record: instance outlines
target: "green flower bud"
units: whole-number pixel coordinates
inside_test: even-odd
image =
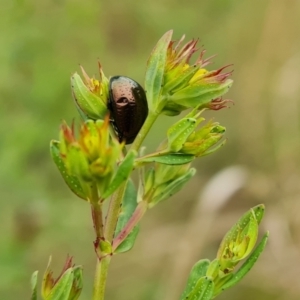
[[[107,116],[104,121],[102,120],[95,121],[89,120],[81,126],[78,139],[75,137],[74,128],[70,128],[63,122],[60,133],[60,142],[51,141],[51,154],[63,177],[72,191],[82,198],[90,201],[93,197],[91,187],[94,183],[97,187],[101,198],[105,199],[111,195],[129,176],[133,168],[134,162],[136,155],[136,151],[130,151],[123,161],[117,165],[124,145],[119,143],[116,139],[111,137],[109,131],[109,120]]]
[[[76,73],[72,75],[71,80],[72,93],[76,104],[80,114],[88,118],[93,119],[103,119],[107,113],[108,110],[107,107],[108,92],[109,90],[108,86],[109,82],[105,76],[103,72],[100,63],[99,66],[100,80],[95,79],[88,76],[82,67],[81,68],[83,74],[84,82],[80,76]]]
[[[230,229],[223,239],[218,251],[217,258],[219,259],[221,267],[219,268],[225,273],[231,270],[237,265],[239,261],[245,258],[250,254],[254,247],[256,243],[258,235],[258,228],[259,222],[256,216],[258,214],[260,215],[260,219],[262,218],[264,207],[261,205],[250,210],[242,216],[238,222]]]
[[[190,63],[190,59],[197,50],[197,44],[198,40],[191,40],[181,47],[184,37],[176,44],[171,40],[173,31],[169,31],[159,40],[152,52],[148,61],[145,84],[150,110],[160,113],[161,112],[167,115],[178,115],[184,110],[190,108],[202,108],[219,109],[226,106],[226,104],[230,100],[219,100],[229,89],[234,81],[228,79],[232,72],[223,72],[226,67],[211,71],[204,69],[210,62],[210,59],[204,59],[205,50],[202,50],[194,63]],[[217,104],[212,102],[217,101]]]
[[[175,153],[189,155],[193,157],[198,157],[206,155],[214,152],[221,147],[224,143],[219,144],[215,148],[211,149],[211,147],[215,146],[223,137],[226,128],[222,126],[215,122],[210,121],[205,125],[198,129],[197,128],[198,125],[205,120],[203,117],[200,117],[202,111],[198,112],[197,108],[190,112],[187,116],[180,120],[170,127],[167,133],[167,144],[163,146],[166,148],[159,150],[159,155],[162,157],[167,155],[171,153]]]
[[[196,171],[194,168],[190,168],[190,164],[181,165],[177,165],[173,166],[164,164],[157,163],[156,162],[154,172],[151,168],[147,173],[146,178],[145,193],[143,197],[143,200],[148,202],[150,208],[157,204],[159,202],[168,198],[176,193],[194,176]]]
[[[62,295],[64,298],[63,299],[71,300],[75,300],[79,298],[83,286],[82,275],[82,266],[74,266],[72,262],[72,257],[67,257],[65,264],[61,273],[57,279],[53,279],[52,271],[50,271],[51,257],[50,257],[48,265],[43,278],[42,289],[42,298],[45,300],[50,300],[61,299]]]

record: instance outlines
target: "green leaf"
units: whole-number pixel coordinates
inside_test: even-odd
[[[159,99],[159,97],[163,83],[164,72],[166,63],[167,54],[167,50],[171,40],[173,31],[171,30],[162,36],[162,37],[158,42],[154,48],[148,60],[147,64],[147,68],[145,76],[145,89],[147,93],[148,104],[149,106],[149,110],[153,111],[157,111],[157,106]]]
[[[69,300],[69,296],[72,288],[74,276],[74,273],[73,268],[68,268],[70,269],[67,269],[59,280],[54,286],[50,293],[45,300]]]
[[[83,280],[82,267],[80,266],[75,266],[74,268],[73,266],[74,276],[73,283],[69,298],[68,300],[77,300],[79,297],[81,293],[83,286]]]
[[[172,92],[173,93],[177,90],[183,87],[185,87],[192,78],[198,71],[200,67],[194,65],[184,70],[180,70],[180,72],[176,71],[175,75],[174,72],[170,71],[169,70],[170,74],[168,74],[167,83],[163,88],[164,93]]]
[[[139,232],[139,226],[135,226],[131,232],[126,238],[117,248],[114,252],[117,253],[121,253],[126,252],[132,249],[136,240],[137,236]]]
[[[85,200],[87,199],[86,194],[78,178],[75,176],[69,174],[65,164],[64,163],[60,155],[59,145],[59,141],[52,140],[50,144],[50,151],[52,158],[54,162],[58,168],[64,180],[70,189],[79,197]]]
[[[188,278],[188,280],[184,291],[181,296],[180,300],[185,300],[188,295],[190,294],[195,287],[198,281],[201,277],[205,276],[207,269],[210,263],[211,262],[207,259],[203,259],[199,261],[193,266]]]
[[[210,277],[204,276],[199,279],[195,287],[192,291],[185,299],[188,300],[208,300],[212,299],[213,295],[214,287],[214,283]]]
[[[265,206],[263,204],[259,204],[261,205],[258,205],[252,208],[253,211],[255,215],[256,219],[259,225],[264,215],[265,210]]]
[[[146,173],[145,172],[145,167],[143,166],[138,169],[139,173],[139,182],[137,196],[137,201],[138,203],[142,201],[146,190],[147,192],[152,185],[153,185],[154,179],[154,169],[152,168],[148,169]]]
[[[74,101],[75,103],[76,108],[80,116],[83,121],[87,121],[88,119],[92,119],[88,117],[80,107],[77,102],[78,101]]]
[[[227,140],[226,139],[224,140],[211,149],[206,150],[203,154],[200,155],[203,156],[209,155],[217,151],[226,144]]]
[[[216,291],[216,295],[225,290],[235,285],[243,279],[243,278],[252,268],[262,253],[266,245],[269,236],[269,232],[266,232],[258,245],[252,253],[247,259],[244,263],[239,269],[231,278],[227,283],[222,286],[220,290]]]
[[[191,107],[193,108],[199,106],[199,105],[204,106],[209,103],[213,99],[215,99],[227,93],[233,82],[232,80],[228,79],[222,83],[210,83],[212,84],[203,83],[201,86],[200,84],[193,86],[189,86],[174,93],[168,100],[172,101],[188,108]]]
[[[206,275],[213,279],[217,278],[219,274],[220,268],[220,261],[218,259],[214,259],[209,265],[209,267],[207,269]]]
[[[102,254],[107,255],[107,254],[111,254],[112,252],[112,246],[110,242],[109,241],[100,239],[99,244],[100,249]]]
[[[157,162],[158,163],[170,165],[181,165],[189,163],[194,160],[195,156],[194,155],[177,153],[170,153],[164,155],[158,154],[157,156],[153,155],[155,156],[142,157],[136,160],[136,161],[138,164],[143,163]]]
[[[154,182],[150,190],[153,186],[157,187],[162,184],[165,183],[170,182],[180,177],[185,174],[190,168],[190,164],[178,165],[168,165],[156,163],[155,166],[154,170],[155,176]]]
[[[92,182],[93,180],[93,176],[91,170],[90,165],[86,156],[81,147],[77,144],[73,143],[69,147],[67,155],[66,166],[69,171],[72,175],[77,176],[81,181],[88,182]]]
[[[120,185],[126,181],[130,175],[132,171],[134,165],[134,161],[137,154],[137,152],[135,151],[129,151],[125,158],[124,159],[118,167],[116,172],[108,188],[102,196],[105,200],[107,198],[120,187]]]
[[[31,300],[37,300],[37,285],[38,271],[36,271],[32,274],[31,279],[31,287],[32,293]]]
[[[47,267],[43,277],[42,286],[41,290],[42,298],[45,300],[48,296],[50,293],[54,283],[54,280],[52,276],[52,272],[51,272],[50,268],[52,257],[50,256],[49,258]]]
[[[132,181],[133,180],[129,180],[127,184],[124,196],[121,210],[119,216],[115,234],[115,237],[120,233],[123,228],[127,223],[135,210],[137,206],[137,193],[134,185]],[[134,244],[139,231],[139,227],[137,226],[136,226],[127,237],[118,247],[115,252],[120,253],[128,251],[132,248]]]
[[[183,118],[170,127],[167,133],[168,141],[168,150],[171,152],[176,152],[180,150],[185,142],[190,135],[195,129],[197,125],[197,120],[193,118]]]
[[[71,83],[73,96],[76,103],[84,114],[90,118],[95,119],[103,119],[105,116],[108,110],[106,105],[101,98],[91,92],[84,83],[79,75],[76,72],[71,78]]]
[[[157,203],[170,197],[176,193],[194,176],[196,172],[196,169],[192,168],[185,173],[185,174],[170,182],[169,182],[162,184],[157,188],[153,198],[151,198],[149,205],[150,208],[157,204]]]

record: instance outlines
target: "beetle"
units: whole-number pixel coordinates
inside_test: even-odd
[[[146,93],[139,83],[128,77],[122,76],[114,76],[110,78],[109,87],[108,108],[111,114],[111,122],[118,136],[119,142],[125,141],[126,145],[133,142],[147,117],[148,113],[148,107]]]

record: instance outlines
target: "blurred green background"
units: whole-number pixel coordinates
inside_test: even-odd
[[[262,227],[272,232],[266,251],[253,269],[239,285],[221,295],[218,299],[256,299],[289,300],[300,299],[300,104],[300,2],[296,0],[223,0],[181,1],[177,0],[143,1],[126,0],[120,1],[40,0],[0,0],[0,206],[1,231],[0,240],[0,300],[30,299],[30,275],[35,270],[40,270],[40,279],[51,253],[55,275],[59,272],[67,254],[74,255],[76,263],[84,265],[84,289],[81,299],[91,299],[95,257],[92,244],[93,236],[89,207],[69,192],[49,155],[49,140],[57,137],[61,120],[79,119],[71,98],[69,81],[71,73],[79,70],[79,64],[83,65],[88,74],[97,74],[97,60],[101,60],[106,76],[126,75],[142,83],[147,57],[158,39],[169,29],[174,29],[174,39],[179,39],[183,33],[189,39],[198,37],[207,50],[207,56],[217,54],[211,69],[233,63],[235,83],[227,96],[236,102],[231,108],[208,114],[227,127],[228,144],[218,152],[195,163],[198,173],[185,189],[169,200],[151,210],[142,221],[142,228],[133,251],[115,257],[110,269],[107,291],[107,299],[175,300],[184,286],[188,271],[196,260],[206,257],[213,260],[220,241],[227,229],[249,208],[259,203],[265,203],[267,210]],[[154,149],[164,136],[166,127],[175,119],[162,116],[147,140],[148,149]]]

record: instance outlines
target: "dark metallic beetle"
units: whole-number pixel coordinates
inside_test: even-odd
[[[140,130],[148,114],[148,108],[146,96],[144,89],[135,81],[130,78],[123,76],[115,76],[110,79],[109,88],[108,108],[111,113],[111,121],[118,136],[120,142],[124,140],[126,144],[132,143]]]

